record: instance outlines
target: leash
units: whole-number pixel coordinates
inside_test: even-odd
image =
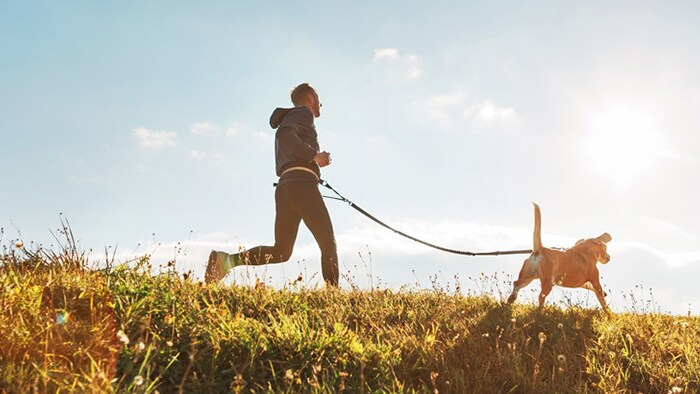
[[[395,233],[411,240],[441,251],[454,254],[469,256],[494,256],[505,255],[526,254],[530,254],[533,250],[517,250],[505,251],[483,252],[478,252],[462,251],[443,247],[421,240],[397,230],[378,219],[348,199],[343,196],[324,180],[319,180],[320,184],[335,193],[339,197],[325,196],[322,197],[342,201],[348,203],[351,207],[378,224],[394,232]]]

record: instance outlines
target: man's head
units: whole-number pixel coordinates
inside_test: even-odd
[[[296,106],[304,106],[310,109],[316,118],[320,117],[320,111],[321,105],[318,94],[315,88],[308,83],[304,82],[299,85],[292,90],[291,95],[292,103]]]

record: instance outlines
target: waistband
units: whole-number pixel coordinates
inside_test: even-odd
[[[280,178],[286,174],[292,171],[304,171],[309,173],[313,175],[316,179],[318,182],[319,178],[318,175],[312,170],[306,167],[300,166],[296,166],[285,169],[280,176]]]
[[[320,182],[318,175],[312,170],[306,167],[300,166],[291,167],[283,171],[280,176],[279,181],[273,184],[274,187],[289,183],[289,182],[302,181],[318,183]]]

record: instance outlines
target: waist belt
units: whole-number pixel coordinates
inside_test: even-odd
[[[280,178],[286,174],[286,173],[297,170],[305,171],[309,173],[313,174],[317,181],[319,180],[319,176],[312,170],[306,167],[300,166],[294,166],[296,167],[291,167],[284,170],[280,176]]]

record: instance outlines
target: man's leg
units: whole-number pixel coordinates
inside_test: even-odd
[[[323,277],[327,284],[338,287],[339,275],[337,249],[331,220],[321,194],[316,184],[305,182],[299,182],[294,189],[290,190],[294,195],[289,201],[294,201],[295,207],[306,225],[314,236],[321,251],[322,269]]]
[[[222,280],[235,266],[244,265],[258,265],[283,262],[290,258],[297,235],[301,217],[287,200],[286,195],[283,190],[287,185],[277,187],[275,195],[276,208],[275,227],[275,246],[258,246],[236,254],[228,254],[224,252],[211,251],[205,275],[206,283]]]
[[[301,217],[289,200],[288,194],[286,190],[291,184],[279,185],[275,194],[276,211],[275,224],[275,242],[274,246],[259,246],[255,247],[233,256],[235,265],[259,265],[284,262],[288,260],[291,256],[301,220]]]

